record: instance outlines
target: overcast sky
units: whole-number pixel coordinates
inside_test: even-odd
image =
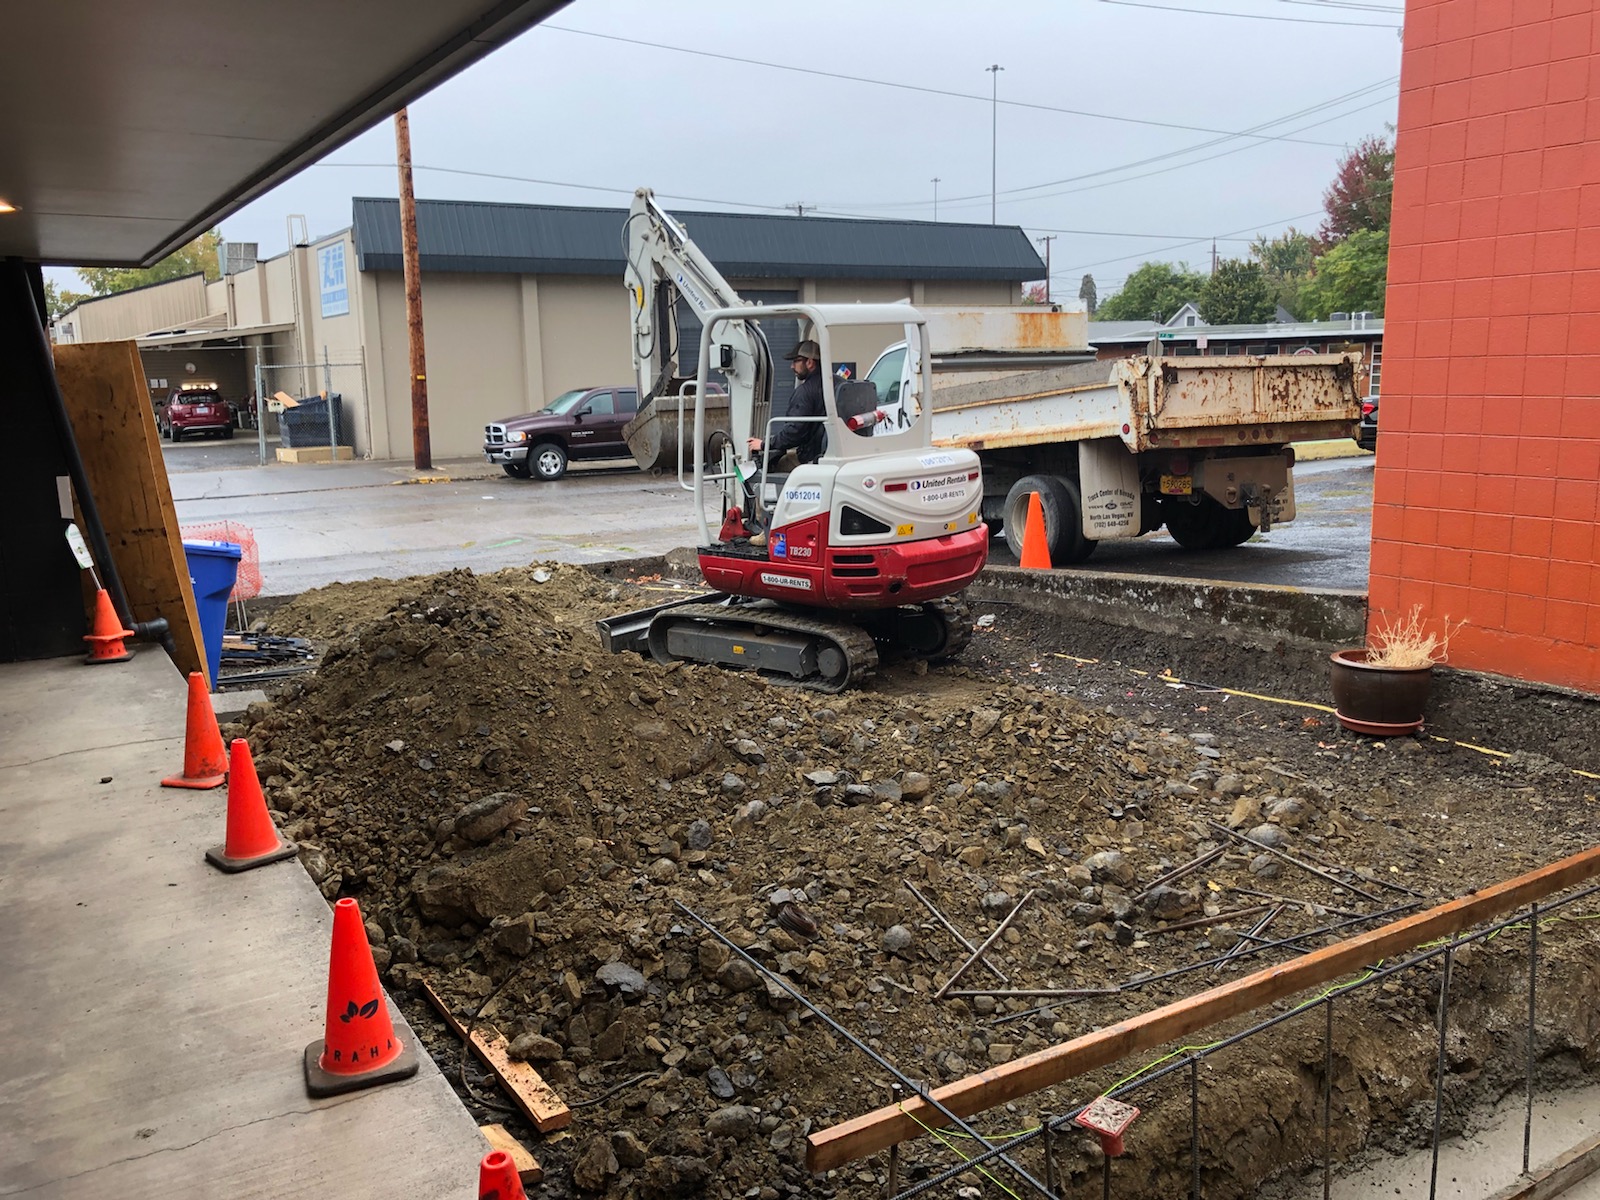
[[[988,223],[991,212],[991,152],[997,144],[998,222],[1057,237],[1050,248],[1056,293],[1076,297],[1082,273],[1093,271],[1103,297],[1148,257],[1207,264],[1213,235],[1223,256],[1242,256],[1253,233],[1316,227],[1324,189],[1343,150],[1395,120],[1401,0],[907,0],[816,0],[808,4],[737,4],[721,0],[576,0],[556,16],[410,106],[418,197],[625,206],[634,187],[651,186],[675,212],[711,208],[780,212],[796,203],[820,214],[933,219],[936,185],[939,220]],[[263,257],[285,249],[287,214],[304,214],[314,237],[349,225],[352,195],[395,196],[393,124],[385,122],[221,223],[225,239],[259,242]],[[1228,137],[1248,129],[1273,137]]]

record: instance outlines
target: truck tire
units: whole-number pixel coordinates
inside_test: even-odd
[[[1014,484],[1007,495],[1003,527],[1007,545],[1020,560],[1031,492],[1039,492],[1044,517],[1047,545],[1052,565],[1057,567],[1082,562],[1092,554],[1098,543],[1083,536],[1080,494],[1076,482],[1065,477],[1049,475],[1033,475],[1024,477]]]
[[[1167,530],[1182,549],[1192,552],[1204,552],[1238,545],[1254,532],[1246,510],[1237,510],[1238,517],[1209,496],[1204,496],[1197,504],[1171,500],[1161,501]],[[1240,517],[1244,528],[1240,530]]]
[[[527,460],[533,475],[539,479],[548,482],[560,479],[567,471],[568,459],[565,451],[558,443],[548,442],[536,445],[530,450]]]

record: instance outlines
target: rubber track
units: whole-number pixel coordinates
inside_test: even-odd
[[[797,633],[831,642],[846,656],[847,670],[837,682],[818,678],[800,679],[774,674],[763,676],[774,682],[834,694],[861,683],[875,672],[879,662],[877,647],[869,634],[853,624],[809,618],[788,610],[773,608],[686,604],[674,607],[661,615],[669,622],[678,618],[692,618],[709,623],[723,625],[736,624]]]
[[[935,662],[958,657],[965,649],[972,639],[972,620],[969,606],[955,597],[948,597],[925,604],[924,608],[935,612],[943,619],[947,628],[947,642],[942,652],[936,656]]]

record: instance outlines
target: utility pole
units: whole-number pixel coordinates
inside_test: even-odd
[[[932,181],[933,187],[933,221],[938,222],[938,185],[941,181],[941,177],[933,177]]]
[[[1050,243],[1054,240],[1057,235],[1044,235],[1036,239],[1044,245],[1045,251],[1046,279],[1046,293],[1045,300],[1047,305],[1052,304],[1051,293],[1052,282],[1050,273],[1051,253]]]
[[[405,300],[408,329],[414,468],[427,471],[432,467],[420,285],[420,270],[408,114],[403,107],[394,115],[399,183]]]
[[[1217,244],[1214,238],[1211,250],[1211,265],[1210,274],[1214,276],[1216,274],[1218,266],[1218,257]]]
[[[795,211],[796,215],[803,217],[808,206],[803,203],[786,204],[784,207]],[[814,208],[816,206],[809,206]]]
[[[997,87],[998,73],[1004,69],[1001,65],[995,64],[985,69],[992,75],[992,159],[991,182],[992,189],[991,204],[991,225],[996,224],[997,196]]]

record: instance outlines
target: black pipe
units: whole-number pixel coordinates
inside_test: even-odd
[[[20,259],[9,259],[6,265],[13,269],[23,290],[29,295],[35,316],[36,347],[39,365],[50,401],[50,413],[66,458],[70,477],[83,515],[87,534],[105,586],[125,623],[131,621],[133,615],[107,540],[58,382],[40,295],[30,284],[25,267]]]

